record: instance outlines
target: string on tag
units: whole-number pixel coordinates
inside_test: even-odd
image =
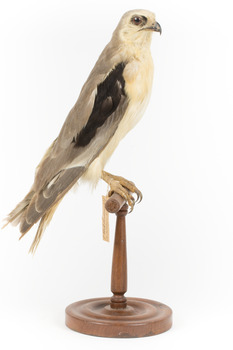
[[[107,242],[111,241],[110,240],[109,235],[109,212],[105,209],[105,205],[109,197],[107,196],[102,196],[102,228],[103,240]]]

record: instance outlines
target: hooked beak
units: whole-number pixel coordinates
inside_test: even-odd
[[[143,28],[143,30],[150,30],[155,31],[160,33],[161,36],[162,32],[162,29],[159,23],[157,22],[152,26]]]

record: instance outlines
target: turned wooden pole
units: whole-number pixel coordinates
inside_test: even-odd
[[[127,304],[127,300],[124,295],[127,290],[127,261],[126,238],[126,230],[125,217],[128,211],[128,206],[123,198],[118,195],[119,194],[114,193],[109,199],[106,203],[106,210],[112,213],[115,212],[117,217],[116,222],[115,239],[114,244],[112,264],[111,286],[111,290],[113,294],[110,305],[112,309],[122,309],[126,308]]]

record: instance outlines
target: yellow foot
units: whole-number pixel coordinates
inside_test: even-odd
[[[109,184],[110,188],[109,195],[110,197],[114,191],[115,192],[117,193],[125,199],[130,207],[130,211],[131,213],[134,208],[134,206],[136,202],[141,202],[142,198],[142,194],[135,185],[134,183],[122,177],[113,175],[104,171],[102,171],[102,178],[105,182]],[[137,196],[136,201],[133,196],[134,192]]]

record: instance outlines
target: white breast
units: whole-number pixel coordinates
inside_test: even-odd
[[[125,91],[130,101],[125,114],[118,126],[117,130],[111,140],[98,157],[93,161],[88,170],[83,177],[83,178],[96,184],[100,178],[103,169],[106,163],[123,137],[138,123],[144,113],[149,101],[150,97],[153,78],[153,61],[149,52],[148,55],[141,60],[134,60],[126,66],[123,74],[125,81]]]

